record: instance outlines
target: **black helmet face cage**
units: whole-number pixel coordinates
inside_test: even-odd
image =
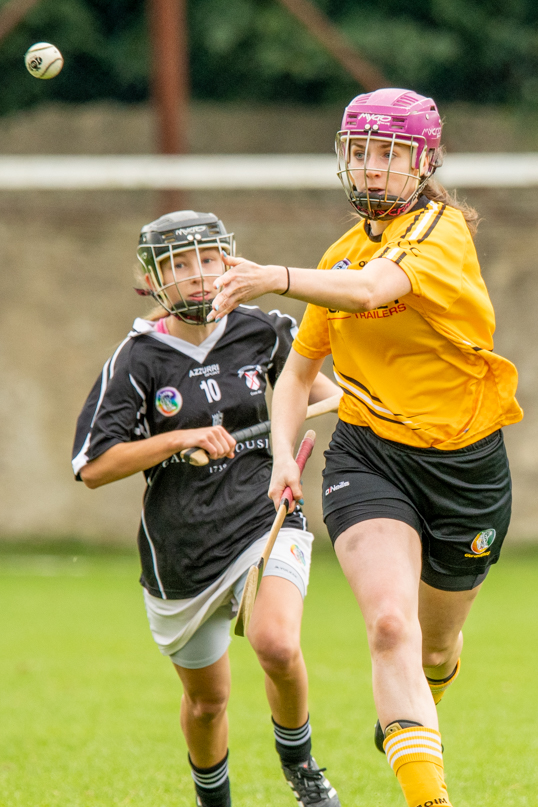
[[[338,163],[337,173],[343,186],[348,199],[361,217],[379,221],[392,219],[407,212],[420,194],[433,171],[427,162],[428,153],[425,140],[421,137],[399,138],[396,133],[384,134],[370,131],[363,135],[353,135],[348,131],[338,132],[336,140]],[[368,168],[371,140],[390,144],[390,152],[387,168],[380,170],[386,172],[384,191],[380,193],[371,192],[368,187]],[[359,140],[364,144],[363,190],[357,190],[354,177],[361,169],[350,169],[349,164],[353,142]],[[391,168],[395,144],[409,146],[409,165],[407,171],[397,171]],[[388,193],[389,183],[391,175],[405,177],[405,183],[398,197]]]
[[[138,249],[137,255],[152,281],[151,295],[169,314],[189,324],[198,325],[207,324],[207,318],[212,308],[212,300],[216,293],[212,284],[227,268],[222,259],[223,254],[234,255],[234,239],[233,232],[225,235],[217,235],[204,239],[198,234],[188,236],[189,243],[181,242],[173,242],[165,246],[145,244]],[[175,256],[188,251],[195,252],[198,271],[187,276],[180,276],[175,265]],[[222,263],[222,271],[217,273],[204,271],[203,262],[203,250],[211,248],[218,250]],[[201,297],[198,301],[189,300],[189,285],[194,281],[198,281]],[[169,264],[172,280],[166,282],[164,276],[164,263]]]

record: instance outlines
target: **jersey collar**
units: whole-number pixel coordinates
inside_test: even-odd
[[[394,222],[398,219],[411,214],[415,214],[420,210],[426,208],[430,201],[423,193],[413,207],[400,217],[395,217]],[[381,243],[384,231],[378,235],[374,235],[372,234],[369,220],[365,220],[364,225],[364,230],[370,241],[377,243]]]
[[[205,362],[207,355],[213,350],[217,343],[224,334],[227,323],[227,317],[226,315],[208,337],[199,345],[194,345],[189,342],[168,334],[164,334],[155,332],[156,323],[140,318],[136,318],[131,332],[132,336],[145,334],[163,343],[194,360],[201,363]]]

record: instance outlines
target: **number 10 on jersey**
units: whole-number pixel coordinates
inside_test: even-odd
[[[207,399],[209,403],[215,402],[221,400],[221,392],[218,383],[213,379],[209,379],[207,380],[203,380],[200,384],[200,388],[205,392]]]

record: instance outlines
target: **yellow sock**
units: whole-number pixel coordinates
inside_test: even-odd
[[[429,686],[436,706],[440,701],[445,693],[446,689],[450,686],[457,677],[460,671],[461,664],[459,658],[457,664],[454,670],[448,678],[440,680],[431,679],[426,677]]]
[[[387,726],[384,747],[387,758],[396,775],[403,792],[408,807],[433,807],[439,805],[443,807],[452,807],[449,798],[444,778],[441,737],[438,731],[426,727],[396,728],[397,723]]]

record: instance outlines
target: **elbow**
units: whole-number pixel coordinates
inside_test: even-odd
[[[84,484],[90,489],[95,489],[101,486],[103,483],[98,480],[83,479]]]
[[[91,469],[90,465],[85,465],[81,470],[79,475],[85,486],[91,489],[95,489],[99,487],[104,483],[95,472]]]
[[[373,295],[366,289],[361,289],[359,293],[355,294],[348,309],[349,313],[360,313],[370,311],[377,307],[377,303],[374,299]]]

